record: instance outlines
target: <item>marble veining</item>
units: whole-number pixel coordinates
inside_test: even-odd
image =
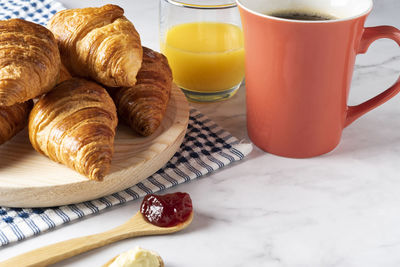
[[[332,152],[317,158],[300,160],[283,158],[268,154],[256,148],[246,159],[196,181],[175,187],[168,192],[185,191],[191,194],[195,210],[193,224],[186,230],[176,235],[133,239],[120,242],[85,254],[55,265],[60,266],[100,266],[110,258],[137,245],[159,252],[169,267],[235,266],[302,267],[316,266],[333,267],[400,266],[400,97],[397,96],[386,104],[366,115],[344,130],[340,145]],[[367,53],[357,57],[349,104],[354,105],[374,96],[392,84],[400,73],[400,48],[391,40],[379,40],[372,45]],[[139,201],[126,204],[20,243],[0,249],[0,258],[4,259],[43,245],[109,229],[125,221],[139,209]],[[237,94],[228,101],[212,104],[192,104],[238,138],[247,141],[245,107],[245,89],[243,85]],[[127,17],[132,20],[140,33],[144,44],[158,50],[158,0],[108,1],[96,1],[94,5],[101,5],[109,2],[118,4],[125,8]],[[375,0],[375,8],[367,22],[367,26],[391,24],[400,28],[400,2],[396,0]],[[68,7],[81,7],[93,4],[86,1],[61,1]]]

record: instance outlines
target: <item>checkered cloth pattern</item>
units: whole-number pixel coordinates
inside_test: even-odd
[[[43,25],[45,25],[49,19],[51,17],[57,12],[66,8],[62,4],[56,1],[48,0],[0,0],[0,20],[8,19],[13,18],[19,18],[27,20]]]
[[[77,204],[50,208],[32,208],[34,209],[0,207],[0,246],[19,241],[85,216],[98,213],[107,208],[140,198],[147,194],[154,193],[203,176],[236,161],[243,159],[253,149],[251,144],[243,143],[202,114],[195,109],[191,109],[188,128],[185,138],[179,150],[164,167],[148,178],[132,187],[120,192],[98,199]],[[54,13],[64,8],[58,2],[45,0],[28,1],[24,0],[0,0],[0,20],[12,17],[18,17],[44,24]]]

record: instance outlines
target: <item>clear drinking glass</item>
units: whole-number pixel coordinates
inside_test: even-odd
[[[226,99],[234,95],[238,89],[244,77],[244,45],[239,13],[235,2],[223,0],[188,0],[184,2],[171,0],[160,0],[160,45],[162,53],[167,57],[173,73],[174,81],[183,91],[189,100],[203,102],[211,102]]]

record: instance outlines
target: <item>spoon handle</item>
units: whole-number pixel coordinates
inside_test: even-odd
[[[126,225],[122,225],[118,227],[102,233],[76,238],[42,247],[17,256],[0,263],[0,266],[46,266],[96,248],[127,238],[141,235],[140,230],[138,233],[132,232],[127,232]]]
[[[105,232],[83,237],[76,238],[42,247],[14,257],[0,263],[0,267],[19,266],[17,267],[27,266],[31,267],[36,266],[46,266],[96,248],[98,248],[115,242],[121,240],[141,236],[170,234],[181,230],[187,227],[191,222],[193,218],[193,211],[192,213],[186,222],[172,227],[157,227],[147,222],[143,217],[139,211],[138,213],[125,223],[115,228]]]

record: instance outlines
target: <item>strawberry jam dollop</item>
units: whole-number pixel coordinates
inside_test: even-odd
[[[184,222],[189,218],[193,210],[191,198],[190,198],[189,194],[180,192],[170,194],[162,195],[156,195],[152,194],[145,196],[141,205],[140,211],[146,220],[152,224],[161,227],[172,227]]]

